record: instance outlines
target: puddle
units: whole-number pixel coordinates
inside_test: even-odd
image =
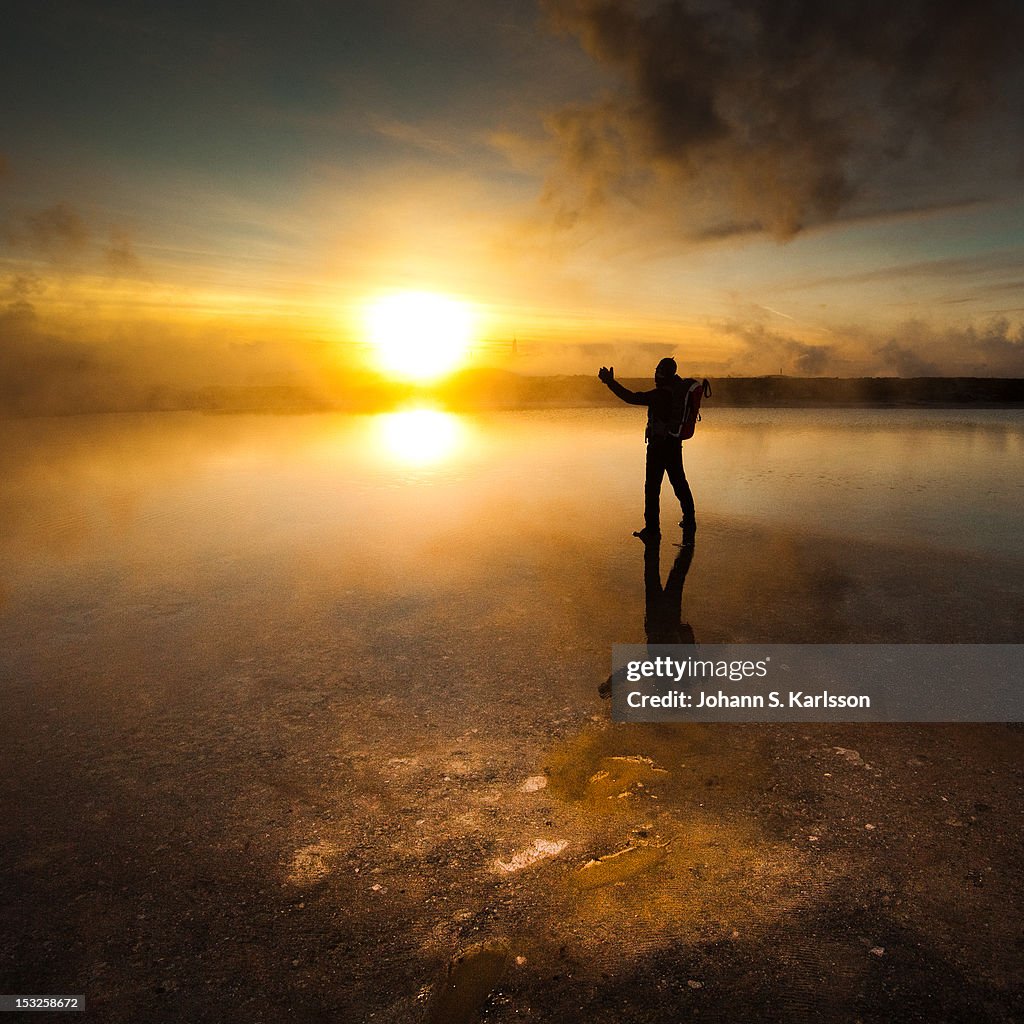
[[[509,948],[501,942],[489,942],[468,948],[451,961],[442,979],[437,983],[429,1006],[428,1021],[432,1024],[467,1024],[476,1019],[488,997],[498,984],[505,972],[510,956]]]
[[[612,756],[601,759],[599,769],[589,779],[586,786],[586,795],[592,800],[619,799],[632,795],[638,790],[642,790],[668,778],[670,772],[656,766],[652,759],[640,756]]]
[[[561,744],[550,753],[547,766],[550,790],[554,797],[617,815],[643,797],[680,807],[699,808],[711,797],[719,805],[743,803],[764,785],[773,762],[769,752],[762,749],[763,734],[750,728],[690,723],[656,725],[621,725],[589,730]]]
[[[587,850],[590,861],[565,876],[566,911],[575,923],[570,933],[588,954],[600,955],[606,933],[615,933],[621,948],[649,949],[680,942],[726,940],[734,930],[766,927],[807,898],[809,892],[826,892],[841,865],[817,866],[813,881],[806,880],[807,858],[814,855],[766,834],[760,814],[772,804],[770,783],[778,755],[761,729],[687,724],[674,725],[613,725],[591,728],[555,746],[545,764],[551,793],[565,819],[573,823],[573,848]]]
[[[591,861],[578,870],[575,877],[577,887],[584,890],[598,888],[617,883],[651,869],[666,858],[667,844],[658,846],[646,846],[628,847],[615,853]]]

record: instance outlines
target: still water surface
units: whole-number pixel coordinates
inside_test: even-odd
[[[641,524],[643,462],[642,419],[633,409],[517,411],[468,418],[426,409],[370,416],[211,417],[189,415],[89,417],[8,422],[0,485],[3,553],[17,578],[45,567],[102,560],[126,563],[184,561],[242,549],[266,558],[309,545],[344,544],[350,556],[389,540],[404,547],[511,532],[584,534],[614,542]],[[712,410],[685,449],[685,463],[701,519],[769,525],[833,537],[1012,556],[1022,554],[1024,417],[1016,411],[820,410]],[[665,522],[678,519],[665,484]]]
[[[103,659],[122,641],[89,631],[105,620],[113,631],[143,614],[139,636],[163,622],[205,624],[227,615],[231,628],[205,641],[207,659],[252,642],[253,632],[338,619],[356,657],[380,631],[412,641],[484,629],[493,655],[500,637],[572,647],[634,640],[643,617],[642,552],[630,533],[642,524],[643,418],[633,409],[517,411],[465,417],[423,408],[373,416],[105,416],[8,422],[0,483],[0,608],[14,633],[34,620],[40,645],[72,621],[74,634],[104,646]],[[819,410],[726,410],[711,410],[683,456],[696,499],[700,529],[687,602],[706,642],[748,639],[853,642],[959,639],[1013,640],[1012,614],[1019,601],[1024,523],[1024,417],[1015,411]],[[666,572],[678,548],[678,510],[665,482],[661,563]],[[949,626],[933,637],[937,616]]]

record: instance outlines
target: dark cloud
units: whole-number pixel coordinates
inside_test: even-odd
[[[886,0],[777,0],[677,0],[638,4],[629,0],[547,0],[555,26],[577,37],[594,60],[613,75],[614,91],[591,104],[563,110],[547,123],[559,146],[564,165],[551,184],[563,222],[611,200],[648,200],[654,187],[667,189],[693,234],[726,235],[755,227],[785,238],[871,199],[864,189],[890,166],[913,163],[912,180],[934,171],[934,154],[973,139],[972,131],[984,122],[993,127],[999,99],[1020,105],[1019,61],[1024,25],[1020,6],[1011,0],[985,0],[969,5],[951,0],[911,0],[894,6]],[[995,141],[1004,146],[1019,135],[1013,127]],[[1020,111],[1012,108],[1012,126],[1017,125]]]

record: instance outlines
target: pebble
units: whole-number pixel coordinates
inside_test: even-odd
[[[531,793],[544,789],[547,785],[547,777],[542,775],[528,777],[519,787],[519,792],[524,793]]]

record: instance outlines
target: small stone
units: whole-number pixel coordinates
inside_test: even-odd
[[[542,775],[528,777],[519,787],[519,792],[524,793],[529,793],[536,792],[547,787],[547,777]]]
[[[876,946],[871,948],[870,953],[876,957],[880,958],[885,955],[885,947]]]
[[[515,957],[515,962],[517,966],[524,966],[527,962],[527,957],[520,955]]]
[[[862,766],[865,764],[859,752],[853,749],[838,747],[833,747],[833,751],[838,755],[842,757],[850,763],[855,765]]]
[[[864,827],[866,831],[867,830],[872,831],[876,829],[875,825],[871,823],[866,823]]]
[[[694,990],[698,990],[703,988],[703,983],[697,980],[691,979],[687,983],[688,987]]]
[[[509,861],[496,860],[493,865],[493,870],[499,874],[510,874],[532,866],[546,859],[558,856],[569,846],[568,842],[564,840],[554,841],[535,839],[532,846],[515,853]]]

